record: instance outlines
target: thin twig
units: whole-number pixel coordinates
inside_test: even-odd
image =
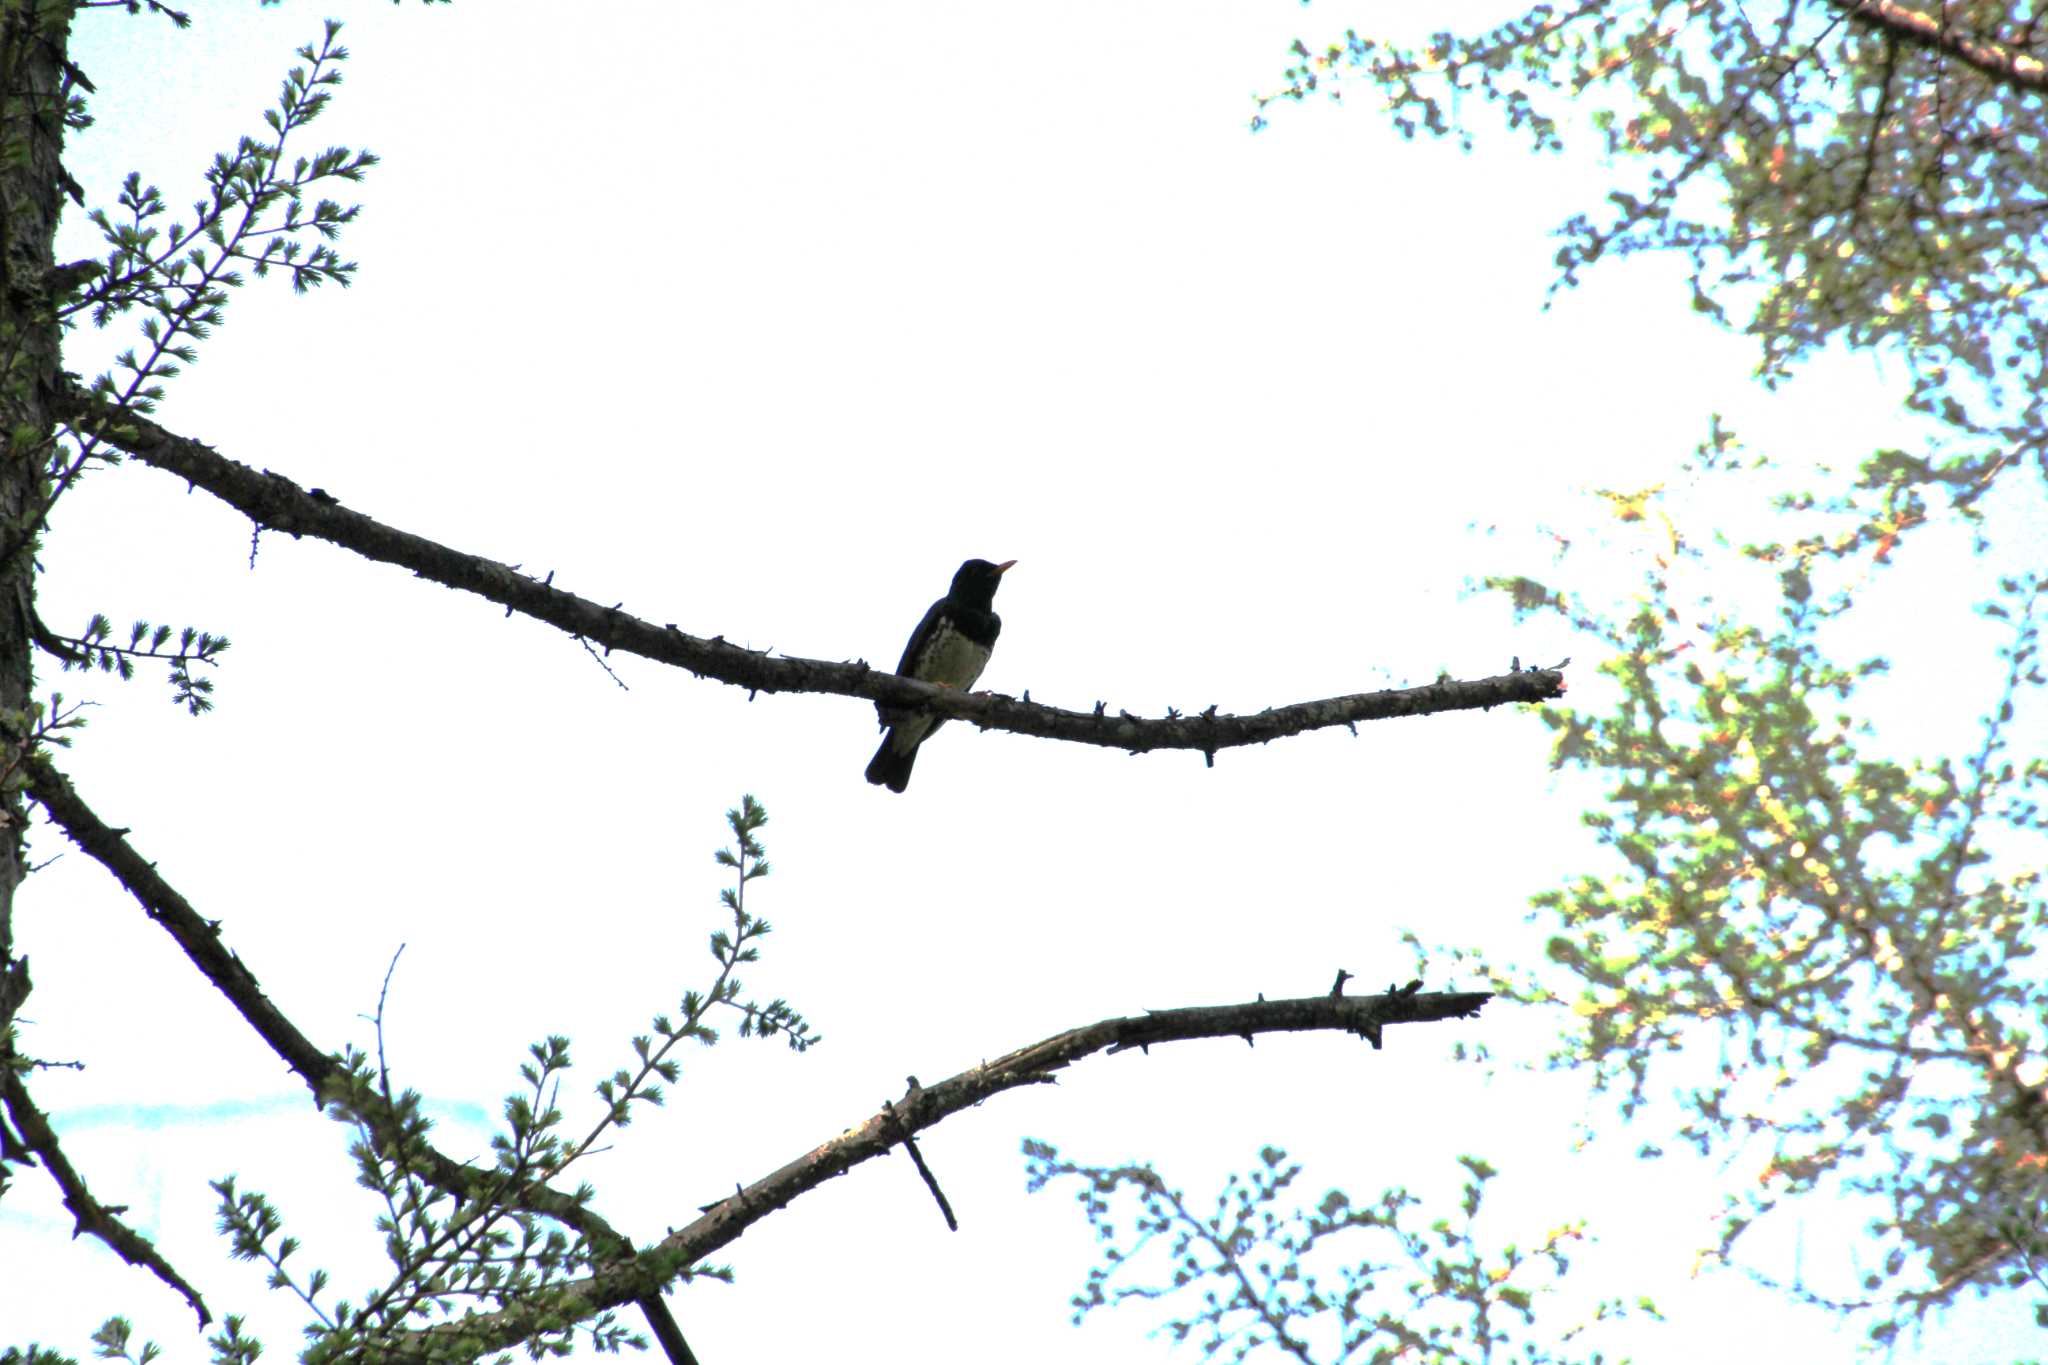
[[[934,1198],[950,1231],[958,1232],[959,1224],[950,1203],[922,1155],[914,1135],[905,1129],[902,1139],[902,1144],[927,1188]],[[908,1080],[907,1103],[915,1099],[921,1088],[913,1075]],[[885,1100],[883,1110],[893,1120],[897,1118],[894,1104]]]

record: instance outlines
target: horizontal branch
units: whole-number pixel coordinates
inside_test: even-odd
[[[1146,719],[1125,712],[1071,711],[1004,696],[937,687],[855,662],[833,662],[747,650],[718,637],[703,639],[576,595],[506,564],[455,550],[349,510],[321,489],[306,490],[282,475],[250,468],[134,413],[111,410],[74,382],[67,382],[57,402],[66,421],[138,459],[204,489],[268,529],[327,540],[372,560],[400,565],[429,580],[476,595],[611,650],[632,654],[749,690],[845,695],[938,714],[987,728],[1139,752],[1174,748],[1212,755],[1221,750],[1357,722],[1548,700],[1564,694],[1563,674],[1555,669],[1520,670],[1475,681],[1442,680],[1423,686],[1353,694],[1273,708],[1249,715],[1191,714]]]
[[[1891,0],[1829,0],[1830,5],[1859,25],[1886,33],[1909,45],[1954,58],[2000,83],[2020,90],[2048,91],[2048,64],[2027,52],[1951,26],[1946,17],[1946,6],[1940,18]]]
[[[1337,1031],[1357,1034],[1378,1046],[1381,1031],[1390,1024],[1438,1021],[1475,1015],[1490,997],[1490,992],[1421,992],[1413,986],[1381,995],[1350,997],[1336,995],[1168,1010],[1106,1020],[1062,1033],[968,1070],[927,1089],[913,1081],[906,1096],[706,1210],[702,1216],[636,1256],[557,1287],[544,1303],[473,1314],[400,1336],[379,1357],[389,1363],[471,1358],[513,1348],[541,1331],[642,1298],[798,1197],[914,1135],[1007,1089],[1056,1081],[1055,1073],[1086,1057],[1200,1038],[1232,1038],[1287,1031]]]

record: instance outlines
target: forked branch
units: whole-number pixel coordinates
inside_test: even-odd
[[[201,972],[284,1062],[302,1078],[318,1104],[333,1099],[348,1078],[339,1062],[313,1044],[266,996],[252,971],[224,944],[218,922],[206,920],[128,841],[126,830],[111,828],[81,799],[65,775],[44,760],[25,764],[28,792],[81,850],[105,867],[156,922],[169,933]],[[625,1257],[634,1253],[631,1242],[575,1197],[536,1181],[505,1189],[492,1183],[490,1172],[460,1163],[431,1146],[424,1146],[422,1178],[467,1200],[487,1191],[515,1208],[549,1217],[587,1237],[601,1255]],[[638,1300],[672,1365],[693,1365],[694,1359],[658,1290]],[[380,1142],[396,1146],[401,1138],[390,1110],[378,1107],[374,1103],[358,1106],[355,1113]],[[118,1242],[109,1242],[128,1257],[129,1250]],[[10,1091],[8,1106],[20,1116]],[[35,1134],[23,1129],[33,1147]]]
[[[1414,985],[1378,995],[1346,996],[1335,992],[1306,998],[1166,1010],[1109,1019],[1054,1035],[929,1087],[913,1084],[905,1096],[728,1198],[707,1207],[695,1221],[641,1251],[578,1200],[539,1183],[494,1192],[516,1207],[560,1221],[603,1247],[604,1263],[594,1274],[558,1286],[543,1305],[477,1314],[399,1337],[380,1358],[389,1361],[470,1359],[519,1344],[573,1314],[581,1319],[632,1302],[673,1332],[661,1295],[675,1278],[799,1196],[953,1115],[1005,1090],[1055,1081],[1057,1072],[1088,1056],[1200,1038],[1242,1038],[1287,1031],[1340,1031],[1356,1034],[1378,1048],[1386,1026],[1470,1017],[1491,997],[1485,992],[1422,992]],[[28,765],[28,791],[85,852],[107,867],[318,1096],[330,1092],[340,1069],[271,1004],[241,960],[222,944],[218,925],[205,920],[127,840],[126,832],[111,828],[81,800],[63,775],[44,761]],[[424,1176],[443,1188],[474,1198],[489,1176],[430,1149]],[[364,1113],[373,1131],[389,1116]]]
[[[1349,997],[1331,994],[1295,999],[1167,1010],[1105,1020],[1061,1033],[977,1066],[927,1088],[913,1083],[903,1099],[885,1104],[878,1112],[727,1198],[706,1207],[700,1217],[627,1262],[615,1263],[562,1287],[567,1296],[537,1309],[519,1308],[475,1314],[407,1334],[382,1358],[393,1365],[472,1358],[513,1347],[529,1338],[569,1304],[586,1316],[657,1293],[670,1277],[738,1238],[748,1227],[809,1191],[951,1116],[1007,1089],[1056,1081],[1056,1072],[1086,1057],[1199,1038],[1251,1038],[1260,1033],[1317,1030],[1356,1033],[1377,1046],[1381,1030],[1392,1024],[1438,1021],[1475,1015],[1491,995],[1484,992],[1422,992],[1413,986],[1379,995]]]

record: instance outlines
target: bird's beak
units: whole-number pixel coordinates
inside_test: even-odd
[[[1008,570],[1015,565],[1018,561],[1013,559],[999,564],[995,566],[995,572],[1000,575]]]

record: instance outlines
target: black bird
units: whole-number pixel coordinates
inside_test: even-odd
[[[1002,574],[1014,565],[1014,560],[998,564],[971,558],[957,570],[948,593],[930,607],[910,638],[896,671],[898,675],[961,690],[972,686],[985,667],[1001,629],[1001,620],[991,607]],[[946,720],[923,712],[878,706],[878,716],[888,732],[866,770],[866,780],[899,793],[906,789],[919,746]]]

